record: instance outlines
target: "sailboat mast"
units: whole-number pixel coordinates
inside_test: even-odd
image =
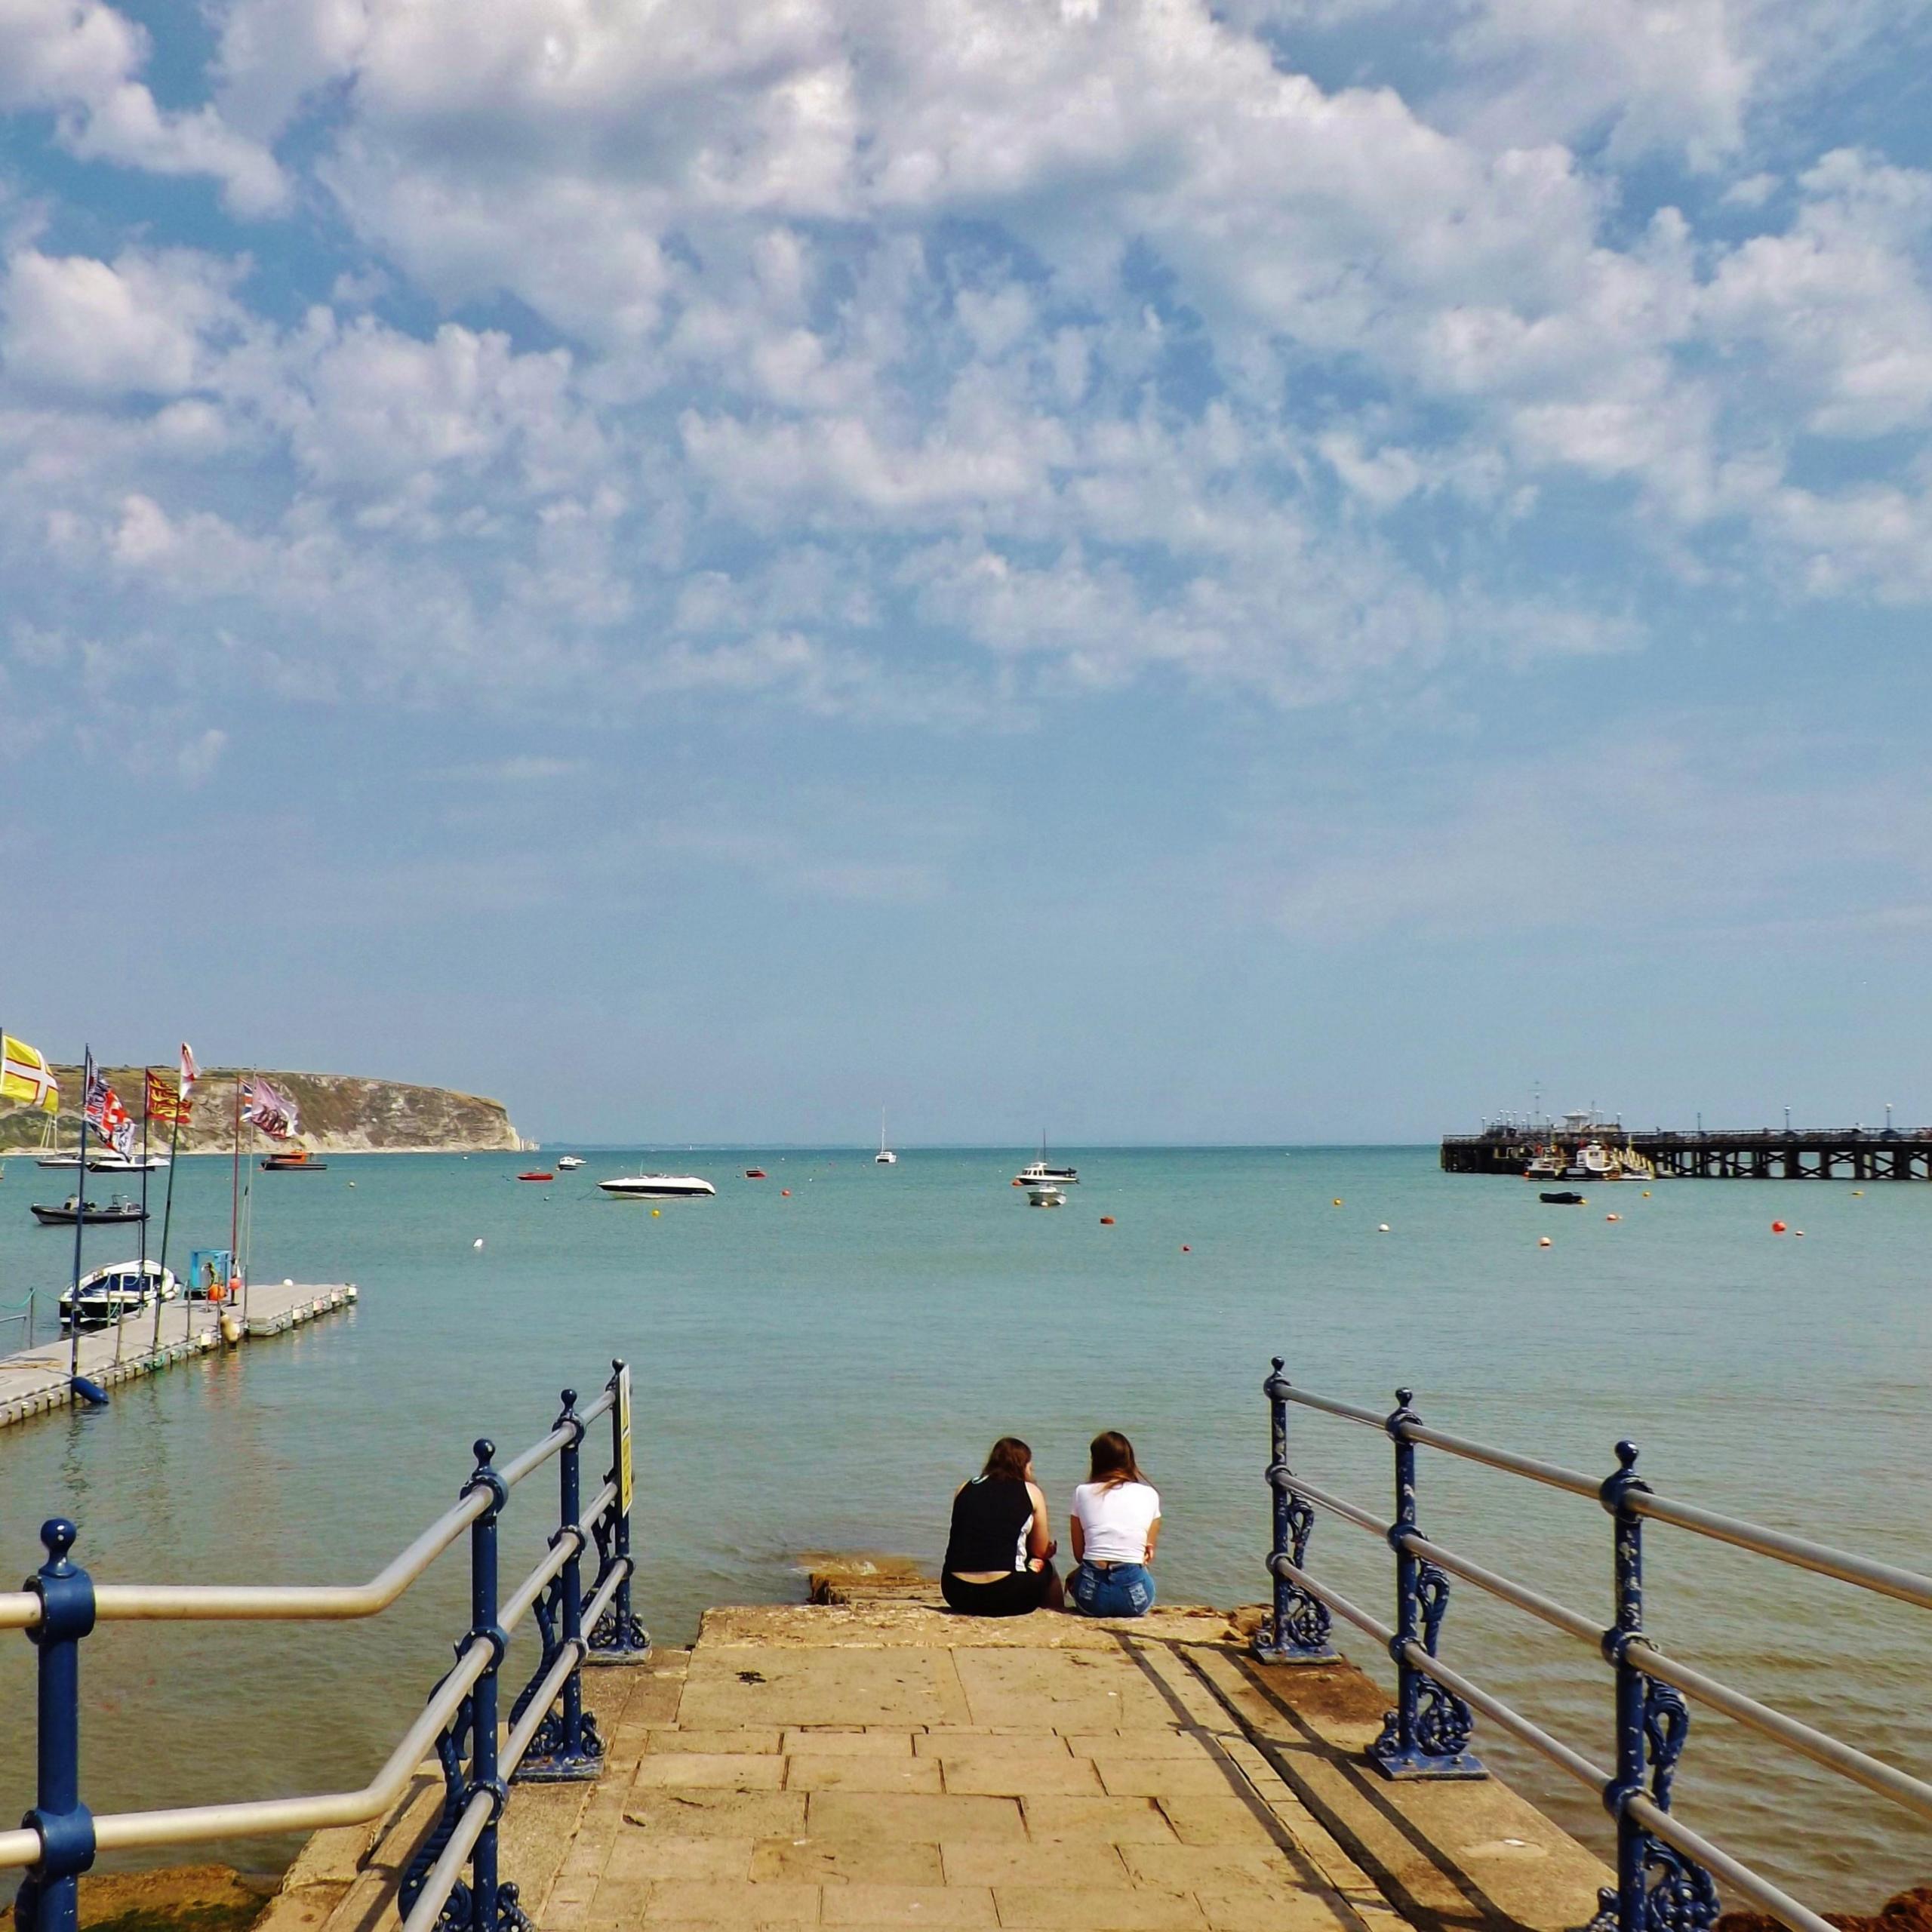
[[[81,1326],[80,1284],[82,1277],[83,1234],[85,1217],[88,1078],[92,1065],[91,1044],[84,1048],[82,1092],[78,1140],[78,1164],[76,1177],[75,1238],[70,1316],[70,1383],[78,1380],[78,1341]]]

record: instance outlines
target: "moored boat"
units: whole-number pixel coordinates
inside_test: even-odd
[[[547,1182],[555,1180],[554,1173],[545,1171],[532,1171],[519,1174],[515,1178],[520,1182]]]
[[[260,1166],[263,1171],[277,1172],[316,1172],[326,1171],[328,1162],[318,1158],[306,1147],[295,1147],[273,1152],[261,1158]]]
[[[88,1224],[138,1223],[147,1219],[147,1211],[138,1202],[117,1192],[103,1206],[85,1201],[78,1195],[59,1204],[30,1204],[33,1216],[42,1226],[72,1226],[83,1217]]]
[[[62,1325],[74,1326],[76,1306],[81,1328],[100,1327],[150,1306],[158,1299],[165,1302],[177,1299],[179,1289],[176,1275],[155,1259],[140,1262],[131,1260],[100,1268],[82,1277],[77,1287],[63,1289],[58,1300]]]
[[[574,1171],[583,1167],[586,1164],[583,1158],[571,1155],[567,1155],[558,1158],[556,1164],[558,1171]]]
[[[612,1198],[647,1199],[694,1198],[714,1195],[716,1191],[712,1183],[697,1177],[651,1174],[617,1177],[598,1182],[598,1188]]]

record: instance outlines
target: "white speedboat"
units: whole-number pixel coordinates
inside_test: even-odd
[[[130,1156],[123,1155],[110,1147],[97,1152],[90,1151],[87,1163],[89,1171],[112,1173],[133,1173],[164,1170],[171,1164],[168,1155],[152,1153]]]
[[[583,1158],[573,1155],[565,1155],[558,1158],[555,1164],[559,1171],[573,1171],[580,1168],[586,1164]]]
[[[157,1299],[165,1303],[178,1298],[179,1289],[177,1277],[157,1260],[150,1259],[143,1263],[131,1260],[103,1267],[83,1276],[78,1285],[79,1325],[83,1328],[104,1326],[152,1305]],[[77,1292],[71,1286],[60,1296],[60,1319],[63,1325],[72,1325]]]
[[[716,1190],[712,1183],[698,1177],[660,1174],[641,1174],[598,1181],[598,1189],[614,1198],[644,1199],[694,1198],[715,1195]]]
[[[1050,1184],[1029,1186],[1026,1191],[1029,1204],[1036,1208],[1057,1208],[1066,1205],[1066,1197],[1063,1189],[1057,1185]]]

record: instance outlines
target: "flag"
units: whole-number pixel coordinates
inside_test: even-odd
[[[86,1058],[85,1072],[85,1109],[87,1122],[94,1128],[100,1138],[125,1157],[131,1158],[135,1143],[134,1123],[113,1090],[94,1063],[90,1051]]]
[[[180,1047],[178,1094],[183,1103],[186,1103],[200,1075],[189,1045],[184,1041]]]
[[[273,1138],[293,1139],[299,1131],[296,1104],[263,1078],[254,1075],[242,1080],[240,1091],[244,1117]]]
[[[60,1095],[48,1063],[36,1049],[10,1035],[0,1035],[0,1103],[10,1100],[23,1103],[31,1109],[57,1115]]]
[[[152,1123],[164,1127],[187,1124],[192,1115],[192,1099],[183,1097],[175,1084],[169,1081],[165,1074],[151,1069],[146,1071],[145,1111]]]

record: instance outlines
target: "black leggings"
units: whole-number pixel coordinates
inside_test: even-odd
[[[958,1614],[989,1617],[1009,1617],[1028,1614],[1041,1607],[1053,1571],[1050,1564],[1040,1571],[1020,1570],[990,1583],[961,1581],[949,1571],[942,1574],[942,1591],[947,1604]]]

